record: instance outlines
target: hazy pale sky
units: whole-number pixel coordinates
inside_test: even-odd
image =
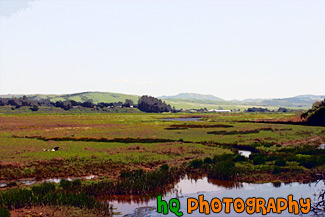
[[[173,95],[183,92],[191,92],[214,95],[226,99],[286,97],[304,94],[314,94],[325,95],[325,0],[258,0],[254,1],[238,0],[109,0],[0,0],[0,94],[67,93],[86,91],[103,91],[142,95],[147,94],[155,96]]]

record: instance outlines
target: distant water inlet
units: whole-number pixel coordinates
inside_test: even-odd
[[[239,197],[245,200],[250,197],[261,197],[267,200],[272,197],[275,198],[281,197],[286,198],[292,194],[294,199],[298,200],[301,198],[310,198],[312,203],[316,202],[318,199],[318,195],[325,186],[323,181],[315,182],[307,184],[297,183],[283,184],[285,183],[267,183],[263,184],[239,183],[224,181],[211,180],[205,177],[197,180],[190,179],[186,176],[176,184],[173,190],[164,195],[162,199],[168,201],[172,198],[178,198],[181,204],[180,212],[181,210],[184,215],[182,216],[191,216],[195,217],[200,216],[207,216],[198,212],[198,210],[191,214],[187,214],[187,198],[192,197],[197,199],[200,194],[204,194],[204,200],[209,201],[216,197],[220,199],[225,198],[235,198]],[[131,217],[161,217],[159,216],[175,217],[176,215],[170,212],[166,215],[160,214],[156,212],[157,202],[156,198],[137,198],[116,198],[108,200],[116,208],[115,212],[121,212],[120,216]],[[244,212],[239,214],[234,211],[233,206],[231,206],[230,214],[225,214],[224,212],[216,213],[211,212],[209,216],[261,216],[261,213],[250,215]],[[290,214],[286,209],[281,214],[271,213],[265,216],[314,216],[311,212],[307,214],[299,215]]]
[[[250,154],[251,156],[251,151],[241,150],[239,150],[238,153],[243,156],[247,158],[249,158]]]

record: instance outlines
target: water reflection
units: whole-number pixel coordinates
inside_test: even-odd
[[[240,188],[244,187],[243,186],[243,183],[235,181],[225,180],[208,179],[208,183],[212,183],[211,184],[223,187],[227,189]]]
[[[271,184],[273,185],[273,187],[277,188],[281,187],[282,183],[280,182],[275,182]]]
[[[225,181],[210,179],[204,177],[192,176],[190,177],[186,176],[177,182],[173,189],[163,194],[163,199],[167,201],[172,198],[178,198],[181,203],[181,211],[186,214],[187,197],[193,197],[197,198],[199,194],[204,194],[204,198],[209,201],[215,197],[221,198],[226,197],[231,197],[233,198],[240,197],[245,200],[249,197],[261,197],[266,198],[275,197],[273,198],[281,197],[285,198],[292,193],[295,199],[311,197],[313,203],[316,199],[315,195],[317,195],[324,187],[324,181],[320,181],[316,186],[316,182],[307,184],[299,183],[283,183],[279,182],[259,184],[247,183],[242,183],[231,181]],[[123,216],[131,217],[144,216],[159,216],[170,217],[175,216],[172,212],[167,215],[158,214],[156,211],[156,197],[155,195],[143,197],[138,196],[132,197],[110,197],[108,201],[115,207],[117,212],[121,212]],[[244,213],[238,214],[231,210],[231,213],[226,215],[229,217],[238,216],[251,216]],[[268,216],[295,216],[283,211],[282,215],[277,214],[267,215]],[[216,213],[212,213],[208,216],[224,216],[224,213],[214,214]],[[191,216],[205,216],[197,212],[192,214]],[[303,215],[304,216],[312,216],[311,214]],[[253,214],[253,216],[260,216],[256,214]]]

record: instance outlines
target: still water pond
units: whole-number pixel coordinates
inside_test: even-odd
[[[239,150],[238,153],[243,156],[247,158],[249,158],[250,154],[251,156],[251,151],[241,150]]]
[[[235,198],[239,197],[245,200],[250,197],[262,197],[266,199],[273,197],[275,198],[280,197],[288,198],[286,197],[292,193],[294,201],[300,198],[310,198],[312,202],[316,201],[317,197],[316,195],[325,187],[324,181],[319,181],[316,185],[316,182],[308,184],[296,183],[285,184],[281,183],[274,184],[270,183],[261,184],[241,183],[236,183],[221,181],[212,181],[205,178],[198,179],[197,181],[185,177],[176,184],[174,190],[163,196],[163,200],[167,201],[171,198],[177,197],[180,201],[181,205],[180,211],[184,212],[184,216],[194,217],[199,216],[207,216],[205,214],[201,214],[197,211],[191,214],[186,214],[187,198],[189,197],[193,197],[197,199],[199,194],[204,194],[204,199],[208,201],[216,197],[220,199],[227,197]],[[135,199],[127,201],[125,199],[118,201],[119,200],[110,201],[117,209],[114,211],[122,213],[118,216],[137,217],[143,216],[148,217],[150,216],[155,217],[162,216],[173,217],[177,215],[170,213],[166,215],[156,213],[156,199],[133,198]],[[229,214],[221,213],[218,214],[212,213],[208,216],[224,216],[230,217],[235,216],[263,216],[260,214],[249,215],[245,213],[238,214],[232,209]],[[273,214],[271,213],[265,216],[300,216],[298,215],[293,215],[285,211],[280,214]],[[313,216],[311,213],[302,216]]]

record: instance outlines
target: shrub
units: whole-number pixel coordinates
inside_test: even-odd
[[[276,165],[273,169],[272,174],[280,174],[281,173],[281,169],[277,166]]]
[[[224,180],[230,180],[235,178],[236,174],[236,172],[235,163],[229,160],[228,161],[220,162],[214,165],[213,165],[212,169],[208,172],[208,178],[214,178]]]
[[[287,157],[286,160],[289,161],[297,161],[297,157],[295,155],[291,155]]]
[[[131,177],[133,173],[130,171],[121,171],[120,176],[120,178],[124,179],[125,178]]]
[[[202,167],[203,163],[204,162],[200,159],[196,159],[190,162],[190,167],[196,169]]]
[[[231,161],[233,160],[234,154],[223,154],[221,155],[217,155],[213,157],[212,161],[214,164],[219,162],[226,161],[230,160]]]
[[[275,165],[278,166],[286,166],[286,161],[283,159],[279,159],[275,161]]]
[[[266,160],[269,161],[274,161],[278,159],[279,157],[276,155],[272,155],[268,156]]]
[[[81,187],[81,180],[80,179],[76,179],[72,182],[72,186],[77,188]]]
[[[160,166],[160,169],[166,171],[168,171],[169,168],[168,164],[164,164]]]
[[[236,155],[235,159],[234,157],[234,162],[237,162],[246,161],[246,157],[245,157],[241,155]]]
[[[10,214],[9,210],[4,207],[0,206],[0,216],[3,217],[10,217]]]
[[[305,167],[309,169],[313,168],[313,167],[317,166],[317,160],[315,158],[307,157],[302,157],[304,158],[300,158],[299,163],[300,161],[300,165]]]
[[[321,165],[325,164],[325,156],[318,156],[317,159],[317,165]]]
[[[253,160],[253,164],[256,165],[264,164],[265,162],[265,157],[261,155],[258,155],[254,157]]]
[[[268,143],[264,142],[262,145],[265,147],[270,147],[274,145],[273,143]]]
[[[206,157],[204,160],[204,163],[207,164],[211,164],[212,163],[212,159],[210,157]]]
[[[32,189],[33,193],[40,195],[44,195],[55,191],[56,187],[54,183],[43,183],[39,185],[36,185],[32,186]]]
[[[71,189],[72,183],[69,181],[65,179],[61,179],[60,184],[60,188],[61,186],[64,190],[68,190]]]
[[[17,183],[14,181],[10,182],[7,184],[7,187],[10,187],[17,186]]]

